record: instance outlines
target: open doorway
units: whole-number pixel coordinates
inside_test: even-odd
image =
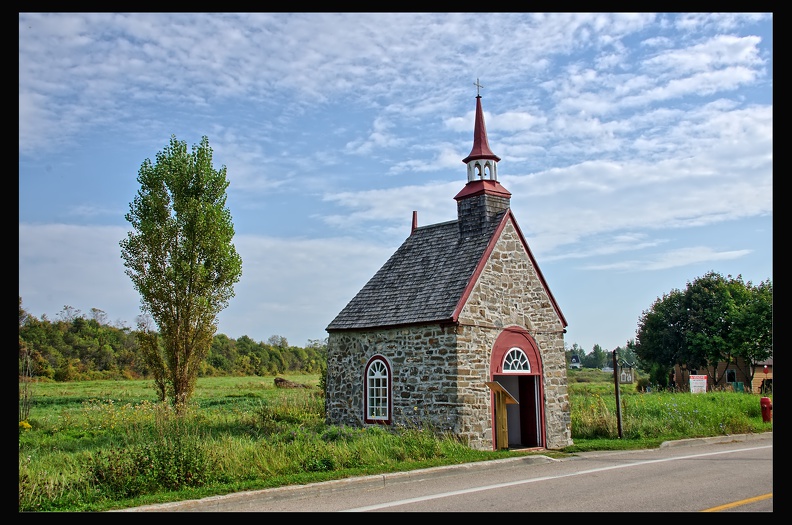
[[[544,403],[541,362],[537,345],[531,336],[525,330],[518,328],[507,328],[498,337],[493,348],[491,363],[491,379],[498,382],[518,403],[506,405],[508,441],[509,448],[539,448],[545,446]],[[493,425],[493,443],[497,443],[497,425]],[[494,403],[492,410],[493,423],[497,420]]]

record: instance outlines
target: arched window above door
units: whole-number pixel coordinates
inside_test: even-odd
[[[504,373],[515,372],[519,372],[523,373],[531,371],[530,364],[527,356],[523,350],[517,347],[513,347],[505,354],[502,369]]]

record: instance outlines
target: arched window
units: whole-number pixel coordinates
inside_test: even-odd
[[[517,347],[512,347],[505,355],[502,369],[504,373],[513,372],[531,372],[530,363],[527,356],[523,350]]]
[[[373,423],[390,423],[390,414],[391,400],[390,396],[391,386],[391,377],[390,368],[386,360],[381,356],[374,356],[367,365],[365,371],[366,384],[365,415],[366,422]]]

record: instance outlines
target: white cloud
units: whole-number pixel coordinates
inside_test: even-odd
[[[99,307],[111,318],[134,322],[139,301],[122,269],[118,243],[140,163],[165,147],[171,134],[194,145],[206,134],[214,151],[215,167],[228,166],[230,206],[246,268],[235,299],[221,317],[221,329],[233,338],[245,334],[261,340],[278,333],[298,344],[322,336],[326,324],[409,233],[414,210],[421,226],[456,218],[455,196],[467,180],[463,159],[472,146],[476,88],[479,79],[490,147],[500,157],[499,180],[511,193],[514,213],[570,323],[569,336],[587,348],[612,338],[622,345],[625,328],[615,322],[639,315],[627,306],[711,266],[766,279],[772,271],[773,107],[773,13],[389,13],[19,13],[19,164],[20,294],[34,315],[55,315],[66,303],[83,310]],[[613,312],[614,321],[593,323],[592,302]],[[591,284],[592,272],[609,284],[607,293]]]
[[[736,259],[749,254],[751,250],[740,250],[717,252],[708,247],[699,246],[675,250],[661,254],[654,259],[642,260],[627,260],[604,265],[590,265],[585,268],[592,270],[617,270],[621,271],[656,270],[664,270],[672,268],[684,267],[698,263],[711,263],[719,261]]]

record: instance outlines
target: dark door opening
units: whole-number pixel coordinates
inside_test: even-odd
[[[541,435],[541,415],[538,382],[539,376],[531,375],[513,375],[498,375],[494,377],[519,403],[507,406],[509,448],[534,448],[543,446]]]

